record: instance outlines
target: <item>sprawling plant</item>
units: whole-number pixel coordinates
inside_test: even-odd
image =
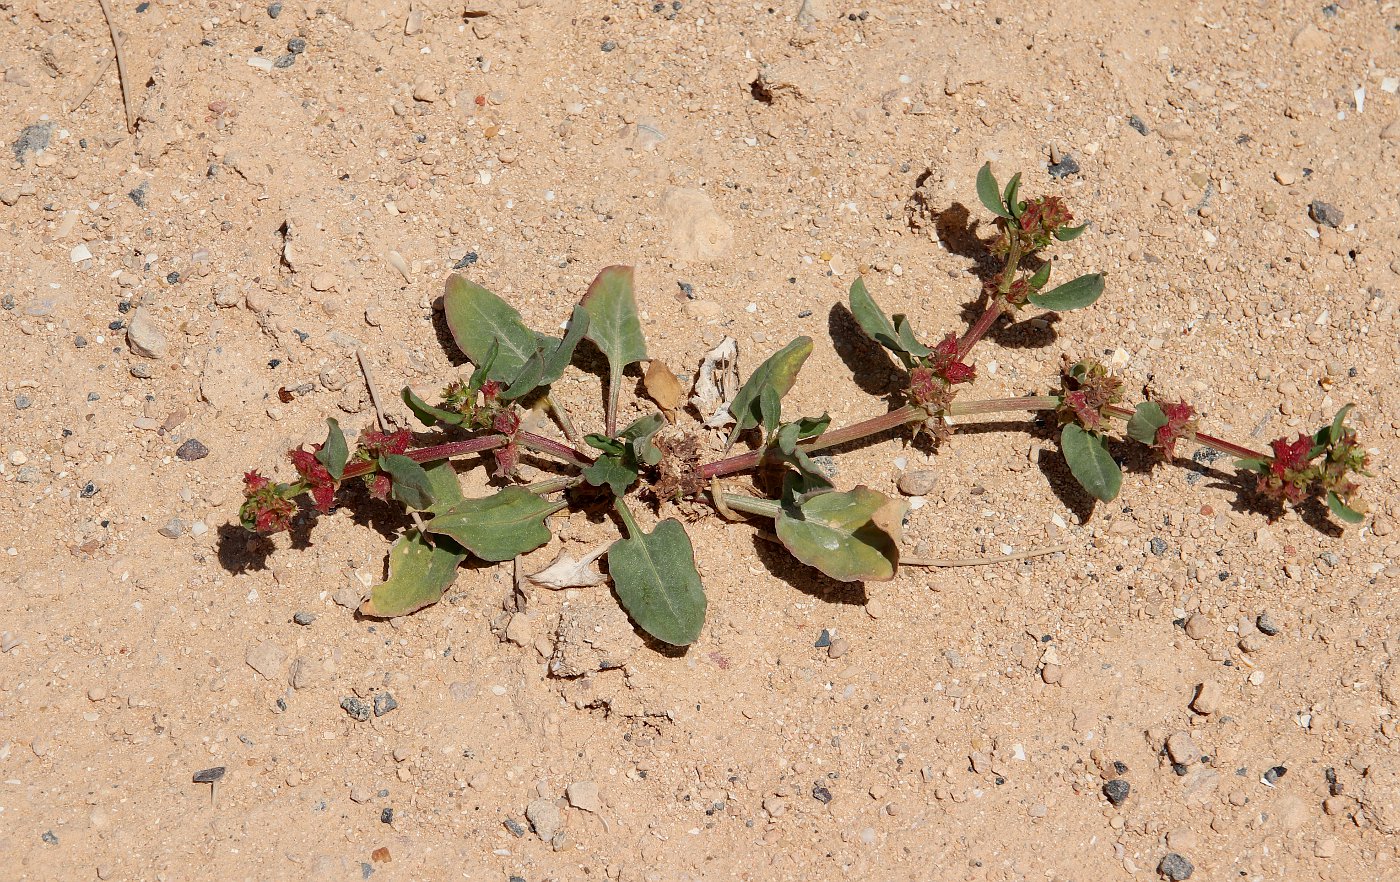
[[[278,484],[254,471],[245,475],[244,527],[266,534],[286,530],[302,512],[297,500],[309,496],[312,511],[328,514],[345,484],[360,479],[374,498],[395,500],[410,512],[413,520],[389,553],[389,578],[372,589],[359,611],[373,617],[403,616],[439,601],[468,555],[494,562],[511,560],[550,541],[549,516],[570,507],[610,506],[621,534],[606,550],[608,573],[623,607],[642,630],[666,644],[687,645],[699,638],[707,604],[690,539],[679,519],[663,518],[648,533],[638,522],[633,507],[702,501],[727,518],[761,518],[795,558],[838,581],[888,580],[898,573],[907,503],[863,485],[839,490],[811,454],[901,428],[941,446],[953,433],[955,416],[1010,411],[1053,413],[1061,451],[1074,478],[1093,498],[1106,502],[1118,497],[1123,473],[1107,442],[1120,421],[1126,438],[1147,446],[1164,462],[1174,461],[1181,441],[1235,455],[1240,473],[1255,477],[1244,489],[1273,508],[1322,501],[1347,524],[1365,518],[1355,477],[1366,474],[1367,455],[1346,423],[1350,404],[1313,434],[1275,440],[1267,454],[1200,432],[1192,406],[1147,395],[1140,403],[1128,404],[1121,379],[1095,360],[1067,361],[1054,394],[963,402],[958,394],[977,377],[968,354],[999,320],[1032,307],[1059,313],[1090,306],[1105,290],[1104,276],[1092,273],[1050,288],[1051,265],[1044,252],[1085,232],[1058,196],[1021,201],[1019,174],[1002,189],[987,166],[977,177],[978,198],[997,219],[992,253],[1002,262],[982,290],[982,314],[964,334],[921,339],[906,315],[886,316],[859,279],[851,286],[849,308],[864,332],[895,355],[905,370],[900,406],[854,425],[832,429],[827,415],[785,418],[782,403],[814,345],[800,336],[767,358],[703,425],[677,426],[686,395],[663,361],[651,358],[644,385],[658,409],[618,429],[619,401],[625,369],[649,358],[633,293],[632,267],[604,268],[573,311],[562,339],[529,330],[513,306],[457,274],[447,280],[443,306],[454,341],[475,367],[467,379],[449,383],[432,405],[406,387],[401,397],[421,422],[438,433],[423,441],[408,431],[362,431],[353,450],[333,418],[324,443],[288,454],[298,480]],[[578,439],[571,418],[549,395],[585,339],[606,358],[608,384],[601,431]],[[464,498],[452,459],[489,454],[499,490],[484,498]],[[540,575],[549,584],[597,584],[589,562],[562,558]],[[564,440],[525,430],[522,402],[540,402],[558,418]],[[749,450],[705,463],[700,454],[706,426],[729,425],[724,453],[746,440]],[[554,461],[564,474],[531,484],[518,482],[520,459],[528,454]],[[759,472],[768,494],[726,492],[718,479],[743,472]]]

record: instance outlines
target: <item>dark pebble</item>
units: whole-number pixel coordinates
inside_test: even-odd
[[[688,299],[694,299],[695,295],[693,285],[690,283],[682,281],[678,281],[678,286],[682,294]]]
[[[454,264],[454,269],[463,269],[471,266],[478,262],[479,258],[478,252],[473,251],[468,252]]]
[[[307,45],[306,39],[299,37],[294,37],[287,42],[287,51],[293,54],[301,54],[305,52]]]
[[[1080,166],[1073,156],[1066,154],[1061,158],[1060,162],[1053,164],[1048,167],[1048,172],[1052,178],[1060,179],[1080,173]]]
[[[508,878],[508,882],[526,882],[526,880],[523,876],[513,875]]]
[[[0,299],[0,307],[7,311],[12,311],[16,305],[16,300],[12,294],[5,294]]]
[[[52,121],[32,124],[23,129],[11,145],[12,152],[17,160],[22,163],[26,161],[27,154],[38,152],[46,149],[50,141],[53,127]]]
[[[1322,11],[1325,17],[1334,18],[1338,15],[1339,7],[1335,2],[1322,7]]]
[[[385,807],[382,811],[380,817],[381,824],[392,824],[394,816],[394,811],[392,807]]]
[[[1120,778],[1111,780],[1105,783],[1103,787],[1103,793],[1110,803],[1115,806],[1121,806],[1127,799],[1130,792],[1130,784],[1125,780]]]
[[[116,331],[122,330],[125,326],[123,321],[118,319],[110,322],[108,326],[109,330]]]
[[[1140,134],[1144,136],[1148,135],[1150,130],[1142,119],[1135,115],[1131,115],[1128,120],[1128,125]]]
[[[1120,760],[1115,760],[1113,764],[1115,771],[1120,775],[1126,774],[1128,771],[1128,766]]]
[[[830,803],[832,795],[829,789],[820,782],[816,782],[813,786],[812,791],[813,798],[824,804]]]
[[[129,300],[123,300],[118,302],[117,307],[120,314],[127,314],[132,308],[132,302]]]
[[[615,49],[617,45],[615,41],[609,40],[602,43],[600,48],[604,52],[611,52]]]
[[[267,13],[271,19],[277,19],[281,13],[283,8],[283,4],[278,2],[273,2],[267,8]]]
[[[814,648],[828,648],[831,644],[831,636],[828,629],[822,629],[818,638],[814,644]]]
[[[1287,768],[1281,765],[1270,768],[1266,771],[1263,776],[1264,781],[1270,785],[1274,785],[1277,781],[1287,774]]]
[[[301,626],[309,626],[315,621],[316,617],[314,614],[306,612],[296,612],[293,617],[294,623]]]
[[[76,335],[74,341],[74,346],[77,348],[85,348],[88,344],[87,339],[81,335]]]
[[[179,272],[172,272],[167,275],[166,280],[168,284],[173,285],[178,284],[181,278]]]
[[[15,406],[17,410],[25,410],[32,406],[32,399],[28,396],[24,394],[18,394],[15,399]]]
[[[362,875],[362,880],[367,880],[374,874],[375,870],[371,863],[367,862],[361,862],[360,866]]]
[[[342,700],[340,704],[341,708],[354,719],[360,722],[364,722],[370,719],[371,711],[370,707],[358,698],[352,697],[347,697]]]
[[[297,56],[291,52],[277,57],[273,62],[274,68],[283,69],[291,67],[295,62]]]
[[[798,319],[810,317],[813,314],[811,309],[803,309],[797,315]]]
[[[1184,776],[1188,773],[1188,768],[1185,764],[1179,763],[1172,763],[1171,767],[1173,771],[1178,777]]]
[[[59,841],[57,836],[50,830],[43,833],[41,836],[42,841],[51,845],[57,845]]]
[[[384,692],[374,697],[373,704],[373,712],[376,717],[383,716],[398,707],[398,703],[389,692]]]
[[[80,497],[84,499],[89,499],[96,495],[98,491],[98,488],[93,481],[88,481],[80,490]]]
[[[1309,216],[1317,223],[1336,229],[1343,221],[1344,216],[1342,211],[1332,204],[1319,200],[1315,200],[1309,204]]]
[[[200,784],[212,784],[222,779],[226,772],[226,767],[221,766],[203,769],[195,773],[192,779],[193,783]]]
[[[139,13],[143,13],[148,10],[150,6],[150,2],[142,2],[137,5],[136,10]]]
[[[1261,613],[1256,620],[1256,625],[1261,633],[1271,637],[1280,634],[1280,627],[1272,620],[1268,613]]]
[[[523,837],[526,832],[525,827],[513,818],[508,817],[504,819],[503,823],[507,830],[514,836],[518,838]]]
[[[183,461],[190,462],[204,458],[209,455],[209,450],[203,443],[196,439],[190,438],[178,447],[176,451],[176,457]]]
[[[1190,860],[1177,853],[1168,853],[1159,864],[1158,871],[1164,878],[1177,882],[1189,879],[1194,871],[1194,867]]]
[[[95,392],[89,392],[87,395],[87,401],[95,401],[100,400],[100,394]]]
[[[143,183],[138,187],[128,192],[129,198],[139,207],[144,208],[148,189],[148,183]]]
[[[1152,537],[1149,543],[1150,550],[1153,555],[1160,556],[1165,554],[1168,548],[1167,542],[1159,537]]]

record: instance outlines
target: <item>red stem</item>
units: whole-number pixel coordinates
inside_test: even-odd
[[[1267,462],[1272,461],[1272,455],[1260,452],[1208,434],[1197,432],[1188,437],[1196,443],[1240,458],[1261,460]],[[1134,415],[1134,410],[1118,405],[1110,405],[1105,408],[1109,413],[1125,419],[1130,418]]]
[[[894,411],[839,429],[826,432],[812,441],[801,445],[801,449],[808,453],[858,440],[909,424],[926,420],[929,416],[923,409],[914,405],[906,405]],[[700,467],[699,476],[705,480],[739,472],[759,465],[766,454],[766,448],[709,463]]]
[[[534,451],[555,457],[578,467],[585,468],[593,463],[593,458],[582,453],[567,444],[528,432],[523,431],[516,433],[516,440],[521,446]]]
[[[467,455],[493,449],[504,445],[507,440],[503,435],[489,435],[465,440],[424,447],[406,451],[404,455],[415,462],[422,463]],[[375,470],[378,465],[373,461],[351,463],[343,470],[342,481],[366,474]]]
[[[1001,313],[999,297],[994,296],[983,313],[969,329],[959,342],[957,350],[957,361],[963,361],[972,348],[991,328]]]

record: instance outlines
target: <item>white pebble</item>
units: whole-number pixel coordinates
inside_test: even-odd
[[[88,247],[84,244],[80,243],[71,250],[70,255],[70,260],[74,263],[79,263],[83,261],[92,259],[92,255]]]

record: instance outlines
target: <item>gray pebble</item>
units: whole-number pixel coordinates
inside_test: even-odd
[[[1130,115],[1128,122],[1129,126],[1143,136],[1149,135],[1149,129],[1142,119],[1135,115]]]
[[[370,720],[371,708],[358,698],[352,697],[345,697],[340,704],[341,708],[354,719],[359,722],[364,722]]]
[[[1159,537],[1152,537],[1149,543],[1149,547],[1152,554],[1156,556],[1161,556],[1165,554],[1168,548],[1167,542],[1163,539]]]
[[[158,529],[158,533],[166,538],[177,539],[187,531],[188,525],[185,520],[178,518],[173,518],[166,524]]]
[[[523,837],[527,831],[525,827],[513,818],[508,817],[504,819],[503,824],[510,833],[517,838]]]
[[[28,154],[44,150],[49,144],[53,126],[52,121],[32,124],[23,129],[11,145],[12,152],[19,162],[24,163]]]
[[[1194,871],[1194,867],[1190,860],[1179,854],[1173,852],[1167,854],[1159,864],[1158,871],[1162,876],[1174,882],[1180,882],[1190,878]]]
[[[42,841],[51,845],[57,845],[59,841],[57,836],[50,830],[43,833],[41,836]]]
[[[838,466],[834,457],[826,454],[819,454],[808,457],[812,463],[822,475],[829,479],[834,479],[838,472]]]
[[[25,410],[32,406],[32,400],[28,395],[20,394],[15,397],[15,407],[19,410]]]
[[[291,67],[295,62],[296,58],[296,54],[292,53],[287,53],[276,58],[273,63],[274,68],[283,69]]]
[[[814,645],[815,648],[826,648],[830,646],[832,642],[832,638],[828,629],[823,629],[820,634]]]
[[[196,439],[190,438],[178,447],[176,451],[176,457],[183,461],[190,462],[205,458],[209,453],[208,448],[202,443]]]
[[[1309,204],[1309,216],[1317,223],[1333,228],[1339,227],[1344,218],[1342,210],[1331,204],[1320,200],[1315,200]]]
[[[283,10],[283,4],[279,2],[273,2],[267,8],[267,13],[271,19],[277,19]]]
[[[1079,174],[1081,169],[1077,161],[1071,155],[1065,154],[1060,161],[1049,166],[1047,170],[1051,177],[1057,179],[1061,179],[1073,175]]]
[[[815,782],[812,791],[812,797],[823,804],[831,803],[832,795],[829,789],[820,782]]]
[[[12,294],[5,294],[0,299],[0,307],[7,311],[11,311],[15,309],[16,305],[16,300]]]
[[[1130,793],[1130,783],[1122,778],[1110,780],[1103,785],[1103,792],[1108,801],[1115,806],[1120,806],[1126,801]]]
[[[376,717],[381,717],[398,707],[398,703],[388,691],[375,696],[373,700],[373,712]]]
[[[211,784],[220,780],[224,777],[227,768],[222,766],[204,769],[197,772],[192,776],[193,783],[202,784],[206,783]]]
[[[602,43],[600,49],[606,53],[611,52],[615,49],[617,45],[615,41],[609,40]]]
[[[21,483],[37,483],[40,479],[40,471],[36,466],[30,465],[19,468],[17,475],[17,480]]]
[[[128,192],[128,197],[139,207],[145,207],[145,201],[149,186],[149,182],[147,182]]]
[[[305,52],[307,45],[306,39],[299,37],[295,37],[290,39],[287,45],[288,52],[295,54],[301,54]]]
[[[1271,617],[1267,611],[1259,614],[1256,621],[1256,625],[1259,631],[1267,636],[1276,636],[1281,630]]]
[[[129,373],[134,377],[140,379],[149,379],[152,375],[149,365],[142,363],[138,363],[130,366]]]
[[[296,612],[293,617],[294,623],[301,626],[309,626],[315,621],[316,617],[314,614],[307,612]]]

